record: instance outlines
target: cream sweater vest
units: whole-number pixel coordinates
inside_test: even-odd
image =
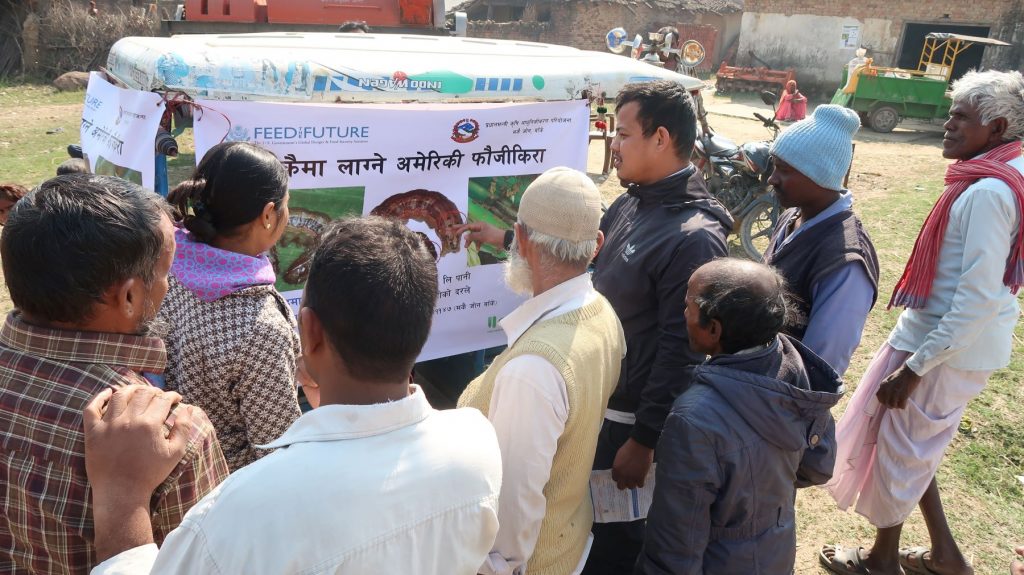
[[[546,510],[537,543],[527,565],[529,575],[565,575],[572,572],[582,556],[593,521],[592,503],[589,494],[589,479],[598,436],[607,402],[618,381],[625,345],[623,331],[614,311],[604,297],[598,296],[596,300],[577,310],[537,323],[530,328],[509,348],[495,359],[486,372],[469,384],[459,399],[459,407],[475,407],[487,416],[497,374],[509,360],[520,355],[536,355],[545,358],[561,373],[566,385],[569,409],[565,428],[558,442],[549,479],[544,489]]]

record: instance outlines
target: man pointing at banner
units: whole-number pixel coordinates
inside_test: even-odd
[[[470,384],[459,399],[459,407],[475,407],[488,416],[496,430],[503,463],[503,475],[498,512],[499,530],[493,549],[479,572],[487,575],[511,575],[526,572],[532,575],[563,575],[581,572],[591,544],[590,529],[594,514],[587,488],[597,437],[606,404],[618,380],[625,347],[623,332],[610,303],[593,288],[587,268],[602,243],[600,194],[587,175],[568,168],[552,168],[537,178],[526,190],[521,199],[505,281],[512,290],[532,297],[500,321],[510,347],[495,359],[488,370]]]

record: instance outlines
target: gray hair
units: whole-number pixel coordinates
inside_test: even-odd
[[[590,263],[597,249],[597,238],[576,242],[556,237],[534,230],[529,229],[524,223],[518,222],[529,241],[540,247],[547,257],[548,263],[559,264],[581,267]]]
[[[732,353],[772,341],[783,328],[787,320],[786,281],[777,270],[764,264],[732,258],[719,258],[706,264],[693,273],[696,278],[698,273],[703,280],[703,292],[694,294],[688,293],[698,308],[700,325],[707,326],[713,320],[720,321],[722,333],[720,342],[725,353]]]
[[[984,72],[970,71],[952,85],[953,100],[969,103],[979,111],[982,124],[987,124],[999,118],[1004,118],[1007,122],[1007,128],[1003,138],[1007,141],[1024,140],[1024,76],[1018,71],[1006,72],[990,70]]]

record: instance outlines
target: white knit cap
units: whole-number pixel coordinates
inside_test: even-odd
[[[528,187],[521,198],[518,215],[519,221],[531,230],[561,239],[577,242],[597,239],[601,216],[601,200],[599,191],[590,178],[582,172],[566,167],[556,167],[548,170],[535,179]]]

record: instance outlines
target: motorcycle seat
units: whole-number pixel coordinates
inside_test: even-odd
[[[709,138],[703,138],[702,142],[706,152],[710,156],[731,156],[738,152],[738,148],[736,144],[727,139],[720,137],[716,135]]]

